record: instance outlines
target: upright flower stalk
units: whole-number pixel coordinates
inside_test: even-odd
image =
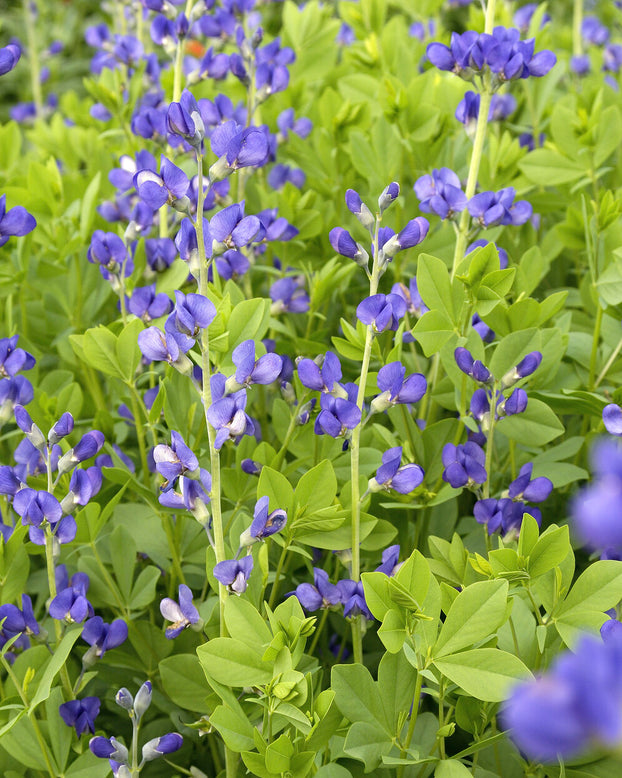
[[[359,479],[360,441],[362,426],[362,418],[360,423],[353,429],[351,441],[351,483],[352,537],[352,579],[357,582],[360,580],[360,517],[361,513]],[[373,325],[369,324],[366,329],[366,335],[356,404],[362,414],[365,391],[374,335]],[[381,271],[379,260],[379,229],[382,218],[381,213],[376,213],[373,243],[373,260],[372,269],[369,279],[369,296],[376,295]],[[354,661],[362,663],[362,640],[361,615],[356,615],[351,622],[352,632]]]
[[[43,104],[38,47],[35,24],[37,11],[35,6],[31,0],[23,0],[23,11],[28,43],[28,58],[30,70],[32,95],[35,108],[36,118],[42,117]]]
[[[487,72],[483,79],[483,87],[480,93],[480,103],[469,169],[465,191],[467,201],[471,199],[475,193],[486,135],[488,124],[488,119],[493,92],[491,72]],[[464,256],[467,242],[470,214],[466,207],[461,214],[452,266],[452,279],[454,278],[459,264]],[[486,6],[485,27],[484,33],[491,34],[494,27],[495,10],[496,0],[488,0]]]
[[[217,563],[224,561],[225,557],[224,537],[221,506],[220,467],[219,451],[215,447],[215,432],[207,417],[207,412],[212,403],[210,380],[211,376],[211,369],[209,355],[209,332],[207,326],[201,330],[200,339],[200,344],[202,359],[202,399],[209,442],[212,483],[211,499],[214,545]],[[203,182],[203,158],[200,147],[196,147],[196,155],[198,182],[197,205],[197,217],[195,223],[199,257],[199,292],[202,296],[207,297],[208,287],[208,266],[205,248],[205,242],[203,226],[203,205],[204,201]],[[228,594],[225,586],[219,582],[220,622],[221,635],[226,634],[224,619],[224,604]]]

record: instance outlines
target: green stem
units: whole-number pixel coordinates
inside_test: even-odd
[[[132,382],[126,382],[130,392],[130,402],[135,424],[135,428],[138,444],[139,452],[143,474],[143,481],[146,487],[150,489],[150,475],[147,460],[146,448],[143,429],[141,421],[139,417],[139,401],[142,405],[142,399],[137,395],[137,391]]]
[[[210,380],[211,376],[211,369],[209,353],[209,331],[207,327],[201,330],[200,341],[202,364],[202,400],[209,443],[211,475],[212,480],[211,499],[212,516],[216,564],[225,560],[225,550],[221,498],[221,483],[219,451],[215,447],[215,432],[207,417],[207,413],[212,403]],[[203,205],[204,201],[203,182],[203,159],[200,151],[196,150],[198,180],[196,229],[199,259],[199,293],[207,298],[208,286],[208,265],[205,250],[203,227]],[[224,617],[224,607],[228,594],[225,586],[219,582],[220,635],[225,637],[227,633]],[[188,0],[188,6],[193,4]]]
[[[470,200],[475,193],[488,125],[488,117],[492,96],[492,90],[490,82],[490,75],[485,77],[483,90],[480,97],[480,104],[473,147],[465,191],[466,199]],[[464,256],[469,228],[469,221],[470,215],[466,207],[461,214],[453,260],[451,278],[454,278],[459,264]],[[494,7],[494,2],[488,4]]]
[[[32,0],[23,0],[24,19],[26,28],[28,47],[28,58],[30,69],[31,87],[36,117],[40,118],[42,114],[43,104],[40,75],[40,69],[38,49],[38,44],[36,32],[36,23],[35,14],[32,13],[30,7]]]
[[[49,775],[53,778],[57,775],[50,756],[46,742],[39,727],[34,710],[29,718],[33,727],[37,741],[43,756]],[[24,690],[23,689],[10,664],[6,659],[4,655],[0,654],[0,661],[6,671],[8,676],[14,685],[21,700],[25,708],[28,708],[30,703]]]
[[[281,447],[277,453],[272,465],[273,469],[280,470],[282,464],[290,442],[296,427],[297,414],[294,412],[291,418]]]
[[[275,578],[272,587],[270,597],[268,604],[269,608],[273,609],[275,604],[279,586],[280,579],[289,546],[286,542],[281,552],[275,573]]]
[[[178,39],[175,55],[174,68],[173,102],[179,102],[182,90],[181,83],[182,77],[183,51],[185,43],[185,38]],[[195,0],[187,0],[184,13],[185,13],[186,18],[189,18]],[[202,213],[202,210],[197,210],[198,215]]]
[[[308,654],[313,655],[318,642],[320,636],[325,626],[328,616],[329,610],[328,608],[324,608],[319,624],[316,628],[312,643],[309,648]]]
[[[619,354],[622,349],[622,338],[618,343],[616,347],[607,361],[601,372],[595,381],[593,389],[597,389],[600,384],[603,380],[612,366]]]
[[[418,670],[417,675],[416,684],[413,696],[412,709],[409,725],[407,732],[406,738],[402,745],[400,753],[400,758],[405,758],[411,742],[417,720],[422,686],[423,678],[422,673]],[[398,769],[397,774],[397,778],[402,778],[405,768],[402,764]]]
[[[495,382],[492,387],[492,398],[490,402],[490,425],[487,433],[486,452],[485,467],[486,469],[487,479],[483,486],[484,498],[489,498],[490,494],[490,490],[491,476],[494,434],[496,423],[496,407],[497,383]]]
[[[596,318],[594,326],[592,346],[590,358],[589,370],[588,391],[592,391],[595,387],[594,384],[596,369],[596,364],[600,339],[601,328],[603,315],[603,308],[598,303]]]
[[[133,714],[132,717],[132,723],[133,729],[131,747],[131,777],[137,776],[140,774],[140,770],[138,758],[138,743],[139,723]]]
[[[444,726],[444,678],[442,675],[439,682],[438,703],[439,708],[438,712],[439,730]],[[445,740],[444,736],[441,736],[438,741],[439,753],[441,759],[445,759]]]
[[[352,562],[351,575],[355,582],[360,581],[360,516],[361,512],[359,478],[361,422],[353,429],[350,447],[351,453],[351,490],[352,538],[351,542]],[[366,335],[356,403],[362,414],[367,378],[369,370],[374,334],[372,325],[368,325],[366,329]],[[377,213],[374,236],[374,256],[372,272],[370,278],[369,297],[377,293],[380,275],[378,238],[381,219],[381,215]],[[354,662],[359,663],[363,662],[362,644],[361,615],[354,617],[351,622]]]
[[[574,0],[573,11],[573,56],[580,56],[582,53],[582,36],[581,32],[583,17],[583,0]]]

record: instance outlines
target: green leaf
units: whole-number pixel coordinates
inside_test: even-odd
[[[260,686],[270,682],[273,676],[271,664],[262,661],[261,655],[241,641],[233,638],[215,638],[197,648],[197,653],[204,671],[208,679],[212,678],[219,683],[229,686],[243,687],[250,686]]]
[[[178,654],[162,660],[159,664],[160,675],[164,692],[174,704],[186,710],[201,712],[206,712],[206,702],[212,691],[205,679],[198,657],[192,654]]]
[[[261,340],[267,330],[270,316],[270,299],[254,298],[238,303],[234,308],[228,321],[229,341],[229,348],[230,352],[242,342],[249,339]]]
[[[84,243],[87,242],[90,237],[100,186],[102,172],[98,171],[88,185],[81,200],[80,213],[80,235]]]
[[[565,559],[571,549],[568,526],[563,527],[548,529],[538,540],[530,552],[527,566],[527,570],[532,578],[534,578],[545,573],[558,565]]]
[[[253,605],[240,597],[228,597],[225,603],[224,613],[225,621],[229,634],[238,636],[241,641],[259,652],[272,641],[272,634],[265,621]]]
[[[507,602],[508,582],[503,580],[475,582],[458,594],[451,606],[432,652],[433,657],[438,658],[454,653],[486,638],[495,632],[507,618]]]
[[[72,737],[72,732],[71,728],[66,726],[64,722],[59,715],[59,707],[64,701],[62,688],[58,686],[52,689],[50,695],[46,701],[46,716],[49,738],[56,763],[61,773],[64,773],[71,745]]]
[[[426,357],[429,357],[438,352],[449,339],[455,331],[454,325],[446,313],[435,310],[430,310],[423,315],[417,322],[412,331],[413,334],[423,350]]]
[[[378,670],[378,686],[385,711],[386,717],[391,726],[392,731],[399,737],[397,730],[400,714],[409,712],[412,703],[416,683],[417,673],[405,657],[404,652],[392,654],[388,653],[384,655],[380,662]]]
[[[110,774],[110,767],[107,760],[103,760],[97,757],[91,752],[87,750],[75,760],[64,774],[64,778],[104,778]]]
[[[609,305],[616,306],[622,302],[622,259],[616,259],[600,274],[596,283],[596,288],[601,299],[606,304],[602,307]]]
[[[237,752],[254,748],[254,741],[253,734],[254,728],[242,712],[241,709],[235,710],[225,705],[218,705],[209,718],[210,722],[220,734],[228,747]]]
[[[264,496],[269,496],[269,512],[279,509],[284,509],[290,517],[293,506],[294,498],[294,491],[288,480],[282,473],[267,466],[263,466],[259,478],[257,489],[257,498],[259,499]]]
[[[324,460],[306,472],[300,479],[294,491],[294,502],[298,507],[306,509],[310,512],[329,506],[333,503],[337,492],[337,481],[332,464],[329,460]]]
[[[377,686],[366,667],[359,664],[351,665],[337,665],[333,667],[331,675],[331,687],[335,693],[335,701],[342,714],[353,722],[366,723],[378,730],[380,729],[387,733],[391,731]]]
[[[351,772],[337,763],[334,763],[321,766],[315,774],[315,778],[352,778]]]
[[[382,624],[378,630],[378,636],[389,653],[388,655],[395,654],[401,651],[402,647],[407,636],[404,617],[400,611],[392,608],[386,612]]]
[[[389,594],[388,584],[389,580],[387,575],[381,572],[362,573],[361,579],[363,584],[366,602],[373,616],[380,621],[383,620],[388,610],[392,608],[393,604]]]
[[[539,534],[539,526],[535,519],[530,514],[526,513],[523,516],[520,532],[518,546],[518,554],[524,557],[528,556],[538,540]]]
[[[124,598],[125,602],[129,604],[136,561],[137,547],[130,533],[123,527],[119,525],[115,528],[110,537],[110,547],[112,564],[116,580],[119,586],[119,589]]]
[[[428,590],[430,579],[430,571],[429,566],[424,556],[416,549],[407,560],[403,564],[395,576],[395,580],[404,587],[409,592],[420,607],[424,601]]]
[[[371,723],[364,721],[356,721],[349,730],[343,748],[345,753],[355,759],[364,762],[366,774],[376,769],[381,762],[384,755],[388,755],[393,746],[392,739]]]
[[[506,699],[509,687],[517,680],[530,677],[531,673],[519,658],[507,652],[494,648],[480,648],[446,656],[434,660],[435,667],[444,675],[466,692],[477,699],[490,702],[499,702]]]
[[[138,610],[146,607],[154,600],[157,584],[161,577],[161,570],[153,565],[151,565],[141,571],[136,580],[133,586],[128,605],[134,610]]]
[[[434,778],[472,778],[472,773],[463,763],[455,759],[445,759],[438,762],[434,772]]]
[[[417,283],[420,295],[429,309],[443,313],[451,323],[456,323],[456,312],[454,308],[449,268],[442,259],[426,254],[421,254],[418,259]]]
[[[124,375],[125,379],[129,382],[133,381],[134,377],[142,356],[138,343],[138,335],[145,329],[141,319],[135,318],[126,325],[117,338],[116,347],[117,358],[119,366]]]
[[[287,735],[283,734],[268,745],[264,756],[266,767],[269,771],[276,773],[282,773],[290,770],[290,760],[294,752],[294,747]]]
[[[499,380],[510,370],[516,366],[530,352],[539,349],[541,340],[539,331],[535,328],[530,328],[511,333],[503,338],[496,348],[488,366],[492,374]]]
[[[574,611],[587,611],[592,610],[603,612],[617,605],[622,599],[622,562],[614,560],[601,560],[593,563],[579,576],[562,605],[558,614],[560,618]]]
[[[548,405],[540,400],[530,397],[525,412],[512,416],[503,419],[497,429],[509,439],[523,442],[528,439],[531,446],[541,446],[562,435],[565,431],[565,427]]]
[[[119,364],[116,347],[117,339],[111,331],[102,325],[95,328],[88,329],[82,337],[81,345],[85,361],[90,365],[101,372],[114,377],[125,378],[124,372]],[[80,336],[71,335],[71,341]]]
[[[32,699],[29,706],[29,714],[33,712],[40,703],[48,699],[53,681],[66,661],[74,645],[82,631],[82,625],[76,625],[68,629],[68,630],[55,650],[44,672],[38,685],[37,690]]]
[[[519,166],[524,174],[530,181],[539,185],[552,186],[569,183],[577,180],[586,174],[586,167],[580,163],[562,155],[555,151],[547,149],[538,149],[531,152],[519,162]]]

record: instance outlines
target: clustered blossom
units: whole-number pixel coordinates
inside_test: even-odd
[[[343,604],[343,614],[345,618],[356,617],[362,614],[366,619],[373,621],[374,617],[368,607],[366,601],[362,582],[349,579],[342,579],[335,584],[331,583],[327,572],[319,568],[313,567],[314,580],[313,584],[305,582],[298,585],[294,591],[289,592],[287,596],[296,596],[305,610],[311,612],[321,609],[331,609]],[[381,572],[388,576],[394,575],[401,566],[398,562],[400,553],[400,545],[393,545],[383,551],[381,565],[376,568],[376,572]]]
[[[490,498],[482,499],[475,503],[474,510],[474,515],[478,523],[485,525],[489,534],[499,532],[505,536],[512,532],[519,533],[521,527],[524,513],[528,513],[536,519],[539,526],[543,520],[540,510],[536,507],[525,503],[539,503],[545,501],[553,491],[553,484],[547,477],[543,476],[532,478],[533,463],[527,463],[521,469],[518,476],[510,485],[507,492],[507,497],[503,496],[499,499]]]
[[[369,480],[368,491],[393,490],[401,494],[408,494],[421,485],[424,477],[424,470],[417,464],[407,464],[401,467],[402,447],[398,446],[390,449],[383,453],[381,466],[377,471],[375,477]]]
[[[15,206],[7,211],[6,208],[6,194],[0,195],[0,247],[4,246],[8,241],[10,236],[25,236],[34,230],[37,224],[35,218],[22,206]]]
[[[572,524],[582,542],[590,548],[601,551],[610,558],[622,550],[622,526],[620,510],[622,503],[622,450],[615,440],[601,440],[591,449],[591,462],[594,475],[592,482],[581,490],[574,498],[571,503]]]
[[[173,623],[166,628],[165,634],[168,639],[173,639],[179,635],[183,631],[192,625],[198,625],[200,621],[199,613],[193,603],[193,597],[192,592],[188,586],[184,584],[180,584],[178,592],[178,602],[167,597],[162,600],[160,604],[160,610],[163,617]]]
[[[487,72],[492,75],[493,88],[497,88],[506,81],[546,75],[555,64],[557,59],[553,52],[546,50],[535,53],[535,39],[521,40],[519,30],[497,26],[491,34],[468,31],[461,34],[452,33],[450,46],[435,42],[428,45],[426,54],[431,63],[441,70],[450,71],[468,81],[473,81],[476,76],[482,76]]]
[[[514,688],[501,710],[501,721],[520,751],[530,759],[546,763],[556,763],[561,759],[568,760],[580,756],[596,744],[613,749],[618,746],[622,737],[622,635],[619,622],[609,619],[601,629],[601,637],[583,636],[572,652],[567,652],[556,658],[547,672]]]
[[[97,758],[108,759],[115,775],[122,776],[131,776],[129,765],[130,761],[130,754],[128,748],[114,737],[108,738],[101,736],[90,738],[89,745],[90,750]],[[150,682],[146,681],[140,688],[134,697],[127,689],[123,688],[118,691],[115,697],[117,704],[128,712],[129,716],[136,722],[140,721],[150,706],[152,697],[152,687]],[[139,769],[147,762],[179,750],[183,744],[183,737],[178,733],[170,733],[154,738],[145,743],[142,748]],[[84,704],[87,698],[81,702]]]

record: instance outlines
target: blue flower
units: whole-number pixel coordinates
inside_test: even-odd
[[[180,584],[178,592],[178,602],[175,601],[168,597],[163,599],[160,604],[160,611],[163,617],[173,623],[165,629],[166,638],[173,639],[190,626],[199,622],[200,618],[198,611],[194,605],[192,592],[189,587],[184,584]]]
[[[64,722],[68,726],[74,726],[78,739],[85,731],[95,732],[95,726],[94,721],[99,713],[101,703],[98,697],[92,696],[83,698],[80,700],[74,700],[64,703],[59,706],[59,713]]]
[[[308,611],[312,612],[322,608],[328,608],[341,603],[341,592],[337,585],[330,583],[328,573],[322,569],[314,567],[314,584],[306,583],[299,584],[294,591],[288,594],[296,596],[303,607]]]
[[[35,218],[21,206],[16,206],[6,212],[6,195],[0,195],[0,247],[4,245],[8,241],[10,236],[24,236],[34,230],[37,225]]]
[[[213,572],[215,578],[233,593],[239,595],[246,591],[248,579],[253,568],[253,557],[249,553],[240,560],[225,560],[215,565]]]

